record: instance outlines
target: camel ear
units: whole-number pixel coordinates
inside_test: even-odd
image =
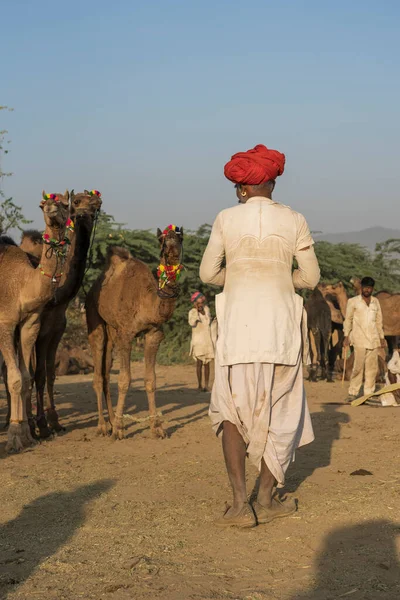
[[[84,194],[86,195],[90,195],[90,192],[88,190],[84,189]]]
[[[64,206],[69,206],[69,192],[67,189],[64,194],[60,196],[61,201]]]
[[[46,194],[45,190],[42,190],[42,196],[43,200],[46,200]]]
[[[160,243],[161,243],[163,236],[162,232],[159,227],[158,229],[157,227],[157,237]]]
[[[74,190],[73,188],[70,193],[70,198],[71,202],[72,202],[75,195]]]
[[[183,227],[180,227],[180,233],[182,242],[183,241],[184,235],[184,231]]]

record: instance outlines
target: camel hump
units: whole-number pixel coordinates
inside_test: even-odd
[[[125,262],[133,258],[131,254],[126,248],[116,246],[110,246],[107,250],[107,264],[119,262]]]

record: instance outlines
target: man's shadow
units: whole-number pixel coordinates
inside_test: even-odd
[[[327,403],[322,406],[323,410],[320,412],[315,412],[311,414],[315,437],[315,439],[312,443],[302,447],[296,451],[295,462],[291,464],[287,472],[284,491],[292,493],[296,491],[304,481],[308,479],[317,469],[327,467],[331,464],[332,449],[334,441],[340,439],[342,426],[350,422],[351,419],[349,415],[339,410],[344,404]]]
[[[316,560],[316,565],[318,570],[315,583],[312,589],[306,592],[301,592],[292,596],[291,600],[330,600],[349,597],[353,600],[374,600],[380,598],[387,600],[398,600],[400,596],[400,564],[396,546],[399,541],[400,533],[400,525],[383,519],[366,522],[353,526],[336,529],[326,537],[324,545]]]
[[[79,487],[71,492],[54,492],[38,498],[24,507],[18,516],[0,527],[0,598],[4,599],[16,590],[16,587],[26,581],[41,562],[53,554],[73,536],[75,532],[85,521],[85,509],[87,504],[109,490],[113,485],[113,480],[102,480],[97,482]]]

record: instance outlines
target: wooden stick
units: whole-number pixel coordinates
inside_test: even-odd
[[[343,369],[342,382],[342,386],[344,385],[346,370],[347,357],[348,349],[346,348],[344,348],[344,360]]]

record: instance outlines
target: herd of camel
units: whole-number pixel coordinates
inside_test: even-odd
[[[66,327],[66,308],[76,296],[82,284],[94,226],[102,204],[101,194],[95,190],[80,193],[42,194],[41,208],[45,226],[44,233],[30,232],[23,236],[20,247],[9,236],[0,236],[0,275],[2,282],[0,298],[0,351],[3,362],[3,376],[6,387],[9,406],[7,419],[8,433],[6,448],[7,452],[17,452],[34,444],[38,436],[44,438],[61,429],[54,401],[54,389],[56,353]],[[156,410],[155,397],[156,382],[155,369],[157,351],[163,338],[163,324],[172,316],[179,292],[178,284],[173,279],[161,288],[149,268],[123,248],[113,246],[108,249],[104,269],[88,293],[86,300],[86,313],[89,341],[92,351],[94,367],[94,389],[97,395],[100,433],[107,434],[109,429],[115,438],[122,439],[124,406],[131,379],[131,349],[134,338],[143,332],[145,339],[145,384],[149,407],[151,432],[158,437],[164,437],[165,433]],[[182,253],[183,229],[156,230],[160,248],[160,265],[179,265]],[[110,391],[110,375],[113,351],[119,363],[118,401],[115,413],[112,406]],[[33,416],[31,397],[34,384],[36,392],[37,414]],[[107,404],[109,423],[105,421],[103,413],[103,397]]]
[[[54,401],[56,353],[66,327],[66,311],[69,304],[76,296],[82,284],[94,228],[102,203],[101,194],[95,190],[80,193],[42,194],[41,208],[45,225],[44,233],[31,231],[24,233],[20,246],[7,236],[0,236],[0,278],[2,285],[0,300],[0,350],[9,408],[7,417],[8,435],[6,448],[7,452],[17,452],[34,444],[37,437],[44,438],[61,429]],[[123,420],[125,400],[131,381],[131,349],[134,338],[144,333],[145,388],[148,400],[151,432],[157,437],[164,437],[165,433],[155,403],[156,380],[155,369],[157,352],[163,337],[163,324],[172,317],[179,291],[179,285],[175,279],[168,280],[167,285],[160,285],[148,267],[122,247],[110,246],[106,257],[104,269],[88,293],[86,300],[86,316],[89,342],[93,356],[94,374],[93,384],[98,404],[98,432],[105,435],[110,433],[119,440],[123,437]],[[310,378],[315,379],[320,368],[323,377],[331,381],[336,359],[340,353],[343,336],[343,324],[348,298],[344,285],[340,282],[334,285],[320,284],[306,302],[309,332],[313,340],[311,347],[313,357]],[[180,265],[183,242],[183,228],[156,230],[160,248],[160,264],[169,267]],[[381,292],[377,294],[382,307],[385,334],[389,342],[400,333],[400,295]],[[118,402],[114,412],[110,392],[110,375],[113,353],[119,361]],[[33,386],[36,392],[37,415],[33,416],[31,397]],[[105,398],[108,414],[108,422],[104,419],[103,408]],[[360,280],[353,280],[353,285],[358,291]]]
[[[338,359],[342,353],[344,335],[343,328],[347,307],[348,295],[345,287],[341,281],[335,284],[320,283],[307,300],[305,304],[307,315],[310,342],[311,364],[309,371],[309,380],[316,381],[320,377],[329,381],[333,381],[333,375]],[[380,303],[382,311],[384,332],[388,347],[388,352],[391,356],[396,344],[396,339],[400,334],[400,294],[392,294],[386,291],[380,291],[375,294]],[[361,292],[361,279],[353,277],[350,282],[356,295]],[[348,379],[353,365],[353,355],[346,363],[346,379]],[[382,368],[378,376],[382,377]]]

